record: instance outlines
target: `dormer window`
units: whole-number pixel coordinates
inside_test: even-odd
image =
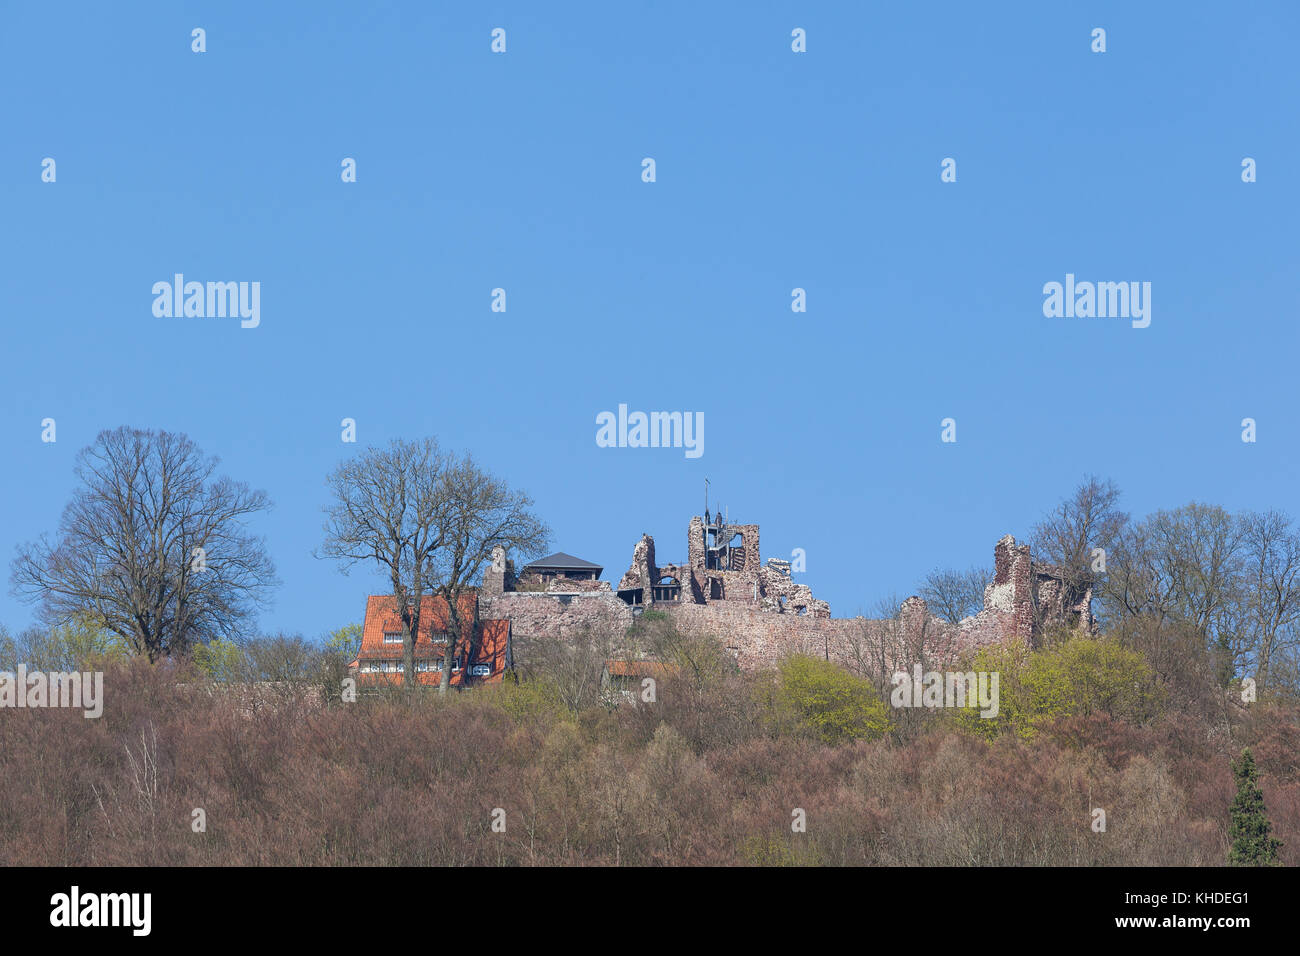
[[[383,636],[383,644],[399,644],[403,643],[403,634],[399,631],[397,632],[385,632]]]

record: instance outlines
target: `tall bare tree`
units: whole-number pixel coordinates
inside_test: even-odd
[[[1141,617],[1147,621],[1141,629],[1149,641],[1162,646],[1166,634],[1181,633],[1189,628],[1198,636],[1201,650],[1224,658],[1227,671],[1239,670],[1250,656],[1248,619],[1249,585],[1246,575],[1245,524],[1221,507],[1193,502],[1175,509],[1157,511],[1122,531],[1109,558],[1103,593],[1105,601],[1120,617]]]
[[[361,456],[342,462],[326,480],[333,499],[326,507],[325,540],[318,556],[335,558],[346,570],[360,561],[373,561],[386,572],[402,625],[404,682],[409,687],[416,683],[414,645],[418,637],[428,566],[445,539],[446,504],[443,498],[443,475],[448,459],[433,437],[415,442],[395,440],[385,447],[369,447]]]
[[[437,594],[448,600],[448,638],[440,688],[449,687],[452,665],[474,634],[463,618],[460,602],[478,580],[496,547],[531,555],[546,544],[550,531],[528,511],[533,502],[481,469],[468,457],[443,452],[434,437],[415,441],[396,440],[386,447],[371,447],[361,455],[340,465],[327,479],[333,500],[326,506],[325,539],[320,555],[337,559],[346,569],[360,561],[373,561],[387,573],[403,628],[404,685],[413,689],[417,682],[414,657],[424,595]]]
[[[1176,610],[1182,619],[1192,624],[1211,642],[1222,626],[1236,622],[1230,616],[1241,596],[1244,532],[1242,524],[1223,507],[1194,502],[1170,511],[1159,511],[1148,517],[1155,557],[1172,586]]]
[[[919,596],[925,600],[933,613],[954,624],[982,610],[985,589],[991,578],[987,570],[978,566],[973,566],[964,572],[950,569],[935,570],[929,573],[919,590]]]
[[[1300,623],[1300,539],[1287,516],[1277,511],[1242,515],[1244,558],[1247,589],[1246,613],[1250,621],[1257,684],[1262,690],[1268,685],[1273,664],[1279,653],[1297,646],[1297,627]]]
[[[12,565],[13,592],[40,605],[44,618],[57,625],[80,619],[117,635],[151,660],[187,649],[195,643],[235,635],[277,582],[262,539],[249,533],[246,521],[271,507],[265,493],[215,474],[219,459],[205,455],[188,437],[174,433],[124,427],[100,433],[94,444],[80,451],[75,472],[81,483],[63,513],[55,541],[45,537],[21,547]]]
[[[1128,523],[1129,516],[1117,507],[1121,492],[1113,482],[1088,475],[1070,496],[1064,499],[1031,530],[1031,544],[1036,560],[1058,566],[1068,593],[1063,596],[1067,607],[1082,596],[1083,592],[1099,576],[1093,570],[1095,548],[1110,553]]]
[[[453,457],[444,469],[440,486],[444,517],[442,546],[435,551],[425,573],[430,590],[448,602],[447,647],[439,692],[445,694],[451,680],[451,662],[458,659],[463,652],[467,661],[477,635],[462,616],[461,597],[471,593],[499,548],[501,553],[529,557],[539,554],[550,541],[550,529],[532,513],[533,501],[526,493],[511,489],[506,482],[480,467],[469,454]]]

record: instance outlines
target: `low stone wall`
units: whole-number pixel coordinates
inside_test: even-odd
[[[744,670],[772,668],[787,656],[798,653],[831,660],[859,672],[912,667],[923,656],[926,663],[938,666],[951,662],[972,649],[1006,640],[1017,632],[1015,614],[989,609],[954,626],[930,614],[924,602],[914,597],[904,604],[898,619],[832,618],[774,612],[739,602],[656,604],[653,609],[667,613],[681,633],[719,638]],[[621,636],[634,622],[633,608],[606,591],[564,595],[542,592],[514,592],[480,599],[480,616],[485,619],[510,619],[515,638],[569,639],[585,631]]]
[[[632,608],[607,590],[572,594],[559,594],[547,592],[510,592],[490,597],[480,596],[479,613],[482,619],[507,619],[511,621],[513,634],[517,637],[554,638],[568,638],[588,629],[621,635],[633,622]]]
[[[787,655],[798,653],[831,660],[856,671],[903,668],[909,669],[923,657],[926,663],[940,667],[979,647],[1004,641],[1015,634],[1015,617],[998,611],[985,611],[955,626],[930,615],[924,602],[914,597],[905,604],[897,620],[819,617],[787,613],[777,614],[739,603],[717,602],[707,605],[656,606],[656,610],[666,610],[682,633],[719,638],[731,651],[742,668],[748,670],[771,668]]]

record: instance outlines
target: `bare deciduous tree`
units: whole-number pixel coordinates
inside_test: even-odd
[[[1117,507],[1121,493],[1113,481],[1087,476],[1069,497],[1061,501],[1057,508],[1036,524],[1032,531],[1031,544],[1036,561],[1058,566],[1068,593],[1063,596],[1067,606],[1076,601],[1099,575],[1093,571],[1095,549],[1101,549],[1109,555],[1128,522],[1129,516]]]
[[[403,629],[404,685],[414,687],[417,682],[414,657],[424,594],[437,594],[449,605],[448,636],[440,689],[444,693],[450,682],[452,665],[474,638],[473,629],[465,627],[460,602],[479,580],[496,547],[530,556],[546,545],[550,532],[530,511],[532,500],[478,467],[470,457],[444,453],[433,437],[414,442],[396,441],[383,448],[369,448],[361,456],[341,464],[327,480],[334,500],[326,507],[325,539],[321,555],[335,558],[346,568],[360,561],[373,561],[387,571]]]
[[[1300,621],[1300,537],[1295,532],[1288,517],[1277,511],[1246,514],[1241,518],[1244,534],[1245,572],[1248,581],[1246,614],[1249,618],[1258,687],[1262,689],[1269,685],[1272,667],[1279,653],[1297,646],[1297,625]]]
[[[369,447],[362,455],[341,463],[326,481],[334,500],[326,507],[325,540],[319,555],[339,560],[345,571],[360,561],[373,561],[386,571],[403,631],[404,684],[415,685],[414,643],[418,636],[428,567],[436,551],[443,546],[446,518],[442,487],[447,458],[433,437],[414,442],[394,441],[386,447]]]
[[[550,541],[550,529],[530,511],[534,501],[523,492],[511,490],[505,482],[479,467],[468,454],[451,459],[444,471],[440,485],[444,519],[442,546],[435,551],[425,573],[431,591],[445,599],[449,607],[446,661],[456,660],[463,650],[468,660],[476,634],[466,632],[466,624],[461,615],[461,598],[472,591],[498,549],[503,553],[529,557],[539,554]],[[451,677],[451,666],[443,666],[439,693],[446,693]]]
[[[1246,524],[1219,506],[1192,503],[1175,509],[1155,512],[1121,533],[1110,556],[1102,592],[1104,600],[1120,618],[1141,617],[1147,622],[1140,628],[1154,661],[1162,660],[1166,638],[1175,639],[1189,627],[1198,637],[1201,651],[1223,657],[1226,672],[1238,671],[1251,657],[1249,620],[1250,584],[1246,575]]]
[[[1147,519],[1152,527],[1156,556],[1173,587],[1179,613],[1210,641],[1240,596],[1241,574],[1244,567],[1243,545],[1244,530],[1240,522],[1222,507],[1194,502],[1171,511],[1158,511]]]
[[[566,638],[558,640],[552,637],[538,638],[523,634],[516,638],[515,647],[523,662],[520,671],[525,679],[540,682],[554,692],[563,706],[575,714],[602,701],[602,679],[606,661],[620,653],[613,634],[602,629],[594,630],[585,628]]]
[[[982,609],[985,589],[991,578],[987,570],[978,566],[974,566],[965,571],[947,569],[931,571],[919,589],[919,594],[926,602],[932,612],[955,625],[965,618],[976,614]]]
[[[235,635],[276,583],[273,565],[260,538],[248,533],[246,520],[270,506],[265,493],[215,474],[219,459],[207,456],[184,434],[122,427],[100,433],[94,444],[79,452],[76,472],[81,484],[63,513],[56,541],[45,538],[21,547],[12,567],[13,592],[42,605],[42,616],[56,625],[82,619],[119,636],[151,660],[184,650],[196,643]]]

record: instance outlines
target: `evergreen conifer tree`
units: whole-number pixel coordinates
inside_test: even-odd
[[[1257,866],[1278,865],[1278,852],[1282,843],[1270,835],[1271,825],[1267,817],[1262,793],[1256,779],[1256,768],[1252,752],[1247,748],[1242,751],[1241,759],[1232,765],[1237,784],[1237,794],[1231,807],[1230,838],[1232,842],[1227,861],[1233,865],[1252,865]]]

